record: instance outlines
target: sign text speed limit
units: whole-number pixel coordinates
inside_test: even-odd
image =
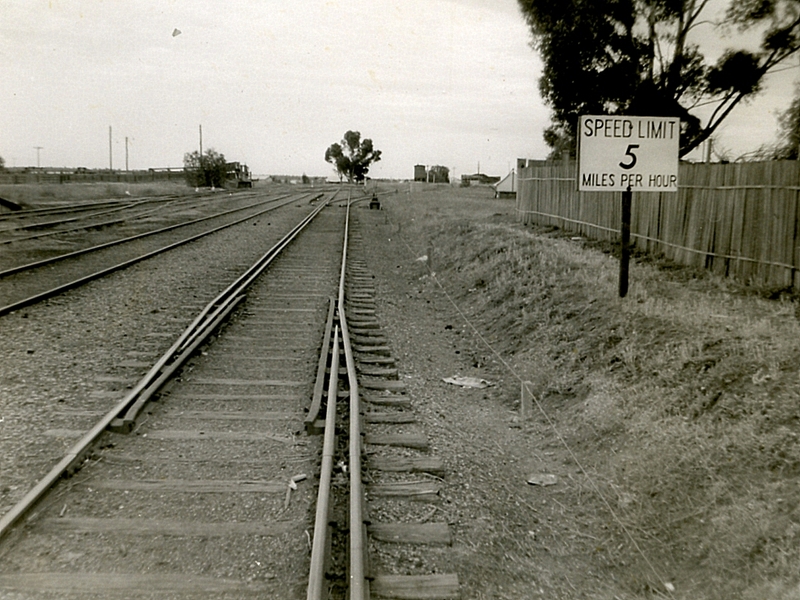
[[[678,191],[678,157],[680,130],[680,118],[667,117],[581,116],[579,123],[579,151],[578,190],[583,191],[625,191],[630,187],[632,191]]]

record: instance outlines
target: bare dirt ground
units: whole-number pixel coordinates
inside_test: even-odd
[[[799,382],[800,333],[791,297],[773,299],[710,275],[642,259],[632,265],[630,294],[623,301],[617,297],[617,260],[594,245],[558,232],[529,230],[516,223],[513,200],[495,200],[488,188],[419,187],[409,194],[407,185],[382,200],[382,211],[358,210],[370,267],[376,275],[380,318],[391,339],[399,367],[437,455],[446,457],[446,484],[440,511],[453,528],[456,541],[444,570],[459,573],[463,598],[800,598],[800,507]],[[483,389],[458,387],[442,380],[455,375],[483,378],[491,384]],[[531,382],[532,416],[520,419],[521,382]]]

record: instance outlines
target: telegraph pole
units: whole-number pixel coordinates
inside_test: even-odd
[[[109,126],[109,171],[113,171],[112,149],[112,128],[113,127]]]
[[[202,137],[202,126],[200,123],[199,128],[199,142],[200,158],[202,159],[203,150]]]
[[[40,150],[44,148],[40,146],[35,146],[34,148],[36,149],[37,153],[37,168],[40,168]]]
[[[125,140],[125,167],[126,173],[129,169],[128,160],[129,155],[128,154],[128,138],[126,135]]]

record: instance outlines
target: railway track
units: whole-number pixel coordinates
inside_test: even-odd
[[[413,410],[414,399],[407,397],[405,384],[399,379],[389,340],[383,332],[376,309],[373,279],[366,266],[358,219],[353,218],[339,300],[339,313],[347,378],[342,396],[348,399],[346,410],[348,437],[347,453],[338,459],[350,474],[347,493],[348,559],[344,589],[330,586],[331,596],[359,600],[372,597],[407,599],[418,598],[450,600],[460,597],[459,578],[438,560],[451,549],[452,535],[448,524],[435,517],[446,472],[441,458],[431,453],[427,437]]]
[[[217,211],[222,204],[235,205],[245,199],[258,196],[257,192],[250,191],[222,194],[205,193],[199,196],[174,196],[139,198],[28,210],[0,215],[0,244],[18,252],[26,250],[42,253],[42,245],[28,243],[34,240],[40,240],[51,237],[58,237],[59,241],[81,243],[97,238],[108,239],[118,231],[145,230],[154,228],[157,223],[168,224],[187,220],[192,217]]]
[[[236,312],[214,341],[181,366],[180,377],[160,391],[159,400],[146,406],[130,433],[116,433],[103,426],[98,439],[87,448],[88,460],[77,450],[69,452],[82,468],[71,477],[56,476],[49,491],[21,512],[4,539],[0,590],[31,596],[100,597],[163,594],[239,597],[243,594],[278,594],[287,581],[305,572],[310,481],[299,481],[287,503],[288,482],[293,476],[313,473],[315,439],[301,439],[304,399],[312,387],[321,334],[338,271],[343,211],[323,211],[260,279],[257,270],[242,277],[254,280],[245,302],[236,288],[219,296],[187,330],[216,329],[213,322],[230,310]],[[194,342],[187,334],[176,340],[171,356],[184,354]],[[97,423],[124,420],[130,408],[127,404]],[[66,429],[59,435],[78,438],[86,432]],[[75,470],[78,465],[62,464],[63,471]],[[161,370],[148,378],[156,381]]]
[[[247,199],[265,195],[263,190],[231,190],[204,191],[189,195],[171,195],[147,197],[133,197],[76,203],[63,202],[47,207],[0,213],[0,244],[11,245],[55,235],[68,237],[78,231],[81,235],[75,242],[91,238],[87,233],[116,227],[123,230],[133,227],[152,227],[154,223],[164,223],[210,213],[225,205],[234,206]],[[274,194],[288,194],[292,190],[284,186],[269,186]]]
[[[253,200],[242,204],[243,196],[237,206],[220,206],[208,215],[190,218],[183,217],[179,222],[154,229],[151,224],[146,231],[50,257],[9,267],[0,272],[0,316],[54,296],[181,245],[260,216],[294,202],[305,202],[311,199],[323,197],[321,193],[288,194],[260,197],[251,194],[246,197]],[[45,272],[47,277],[36,275]]]
[[[0,214],[0,230],[5,231],[17,228],[24,223],[28,224],[33,222],[37,219],[49,218],[51,220],[58,220],[51,218],[58,215],[67,215],[66,219],[79,214],[116,209],[131,204],[130,199],[112,199],[107,200],[73,203],[67,206],[44,207],[33,209],[26,209]]]
[[[58,435],[84,438],[39,487],[0,520],[0,592],[20,598],[91,597],[458,598],[458,576],[437,571],[436,553],[446,551],[451,539],[448,526],[435,520],[436,502],[445,471],[440,460],[428,453],[427,443],[396,370],[374,306],[371,279],[360,260],[358,235],[341,245],[345,211],[333,207],[319,212],[293,244],[256,265],[209,304],[142,379],[90,432],[65,428]]]

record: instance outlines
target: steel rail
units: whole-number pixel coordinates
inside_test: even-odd
[[[308,434],[317,434],[321,432],[317,428],[316,424],[322,404],[322,399],[324,390],[325,372],[328,365],[328,351],[330,347],[330,343],[336,307],[336,300],[331,296],[329,303],[329,308],[325,330],[323,337],[322,350],[319,357],[315,385],[312,394],[312,400],[309,406],[308,412],[304,420],[304,426]]]
[[[135,398],[129,398],[133,401],[124,408],[125,414],[111,421],[109,425],[110,430],[121,433],[128,433],[134,428],[136,418],[147,403],[166,383],[204,341],[229,315],[245,298],[243,294],[227,301],[211,313],[201,328],[197,329],[186,343],[174,353],[159,371],[153,373],[154,379],[145,386]]]
[[[285,195],[260,201],[246,206],[203,217],[157,229],[152,231],[134,235],[64,254],[0,271],[0,278],[24,271],[54,263],[65,259],[72,258],[95,251],[162,233],[215,218],[235,213],[289,197]],[[88,225],[79,229],[88,229]],[[0,243],[11,243],[8,241]]]
[[[309,575],[309,581],[307,589],[307,600],[323,600],[327,595],[324,585],[324,581],[329,543],[328,531],[329,523],[331,492],[331,485],[335,447],[336,402],[338,398],[339,356],[340,351],[339,342],[339,329],[338,324],[334,330],[333,344],[331,351],[331,364],[329,382],[320,477],[316,509],[313,540],[310,562]]]
[[[346,361],[349,386],[349,399],[350,425],[349,429],[350,511],[350,540],[349,600],[368,600],[370,596],[369,583],[365,576],[365,527],[363,514],[364,489],[363,491],[361,456],[362,452],[362,445],[360,407],[360,399],[354,357],[344,313],[340,313],[343,345]]]
[[[349,470],[350,474],[349,483],[349,553],[350,557],[349,574],[349,600],[369,600],[369,583],[365,577],[365,528],[363,514],[363,489],[361,459],[362,449],[359,389],[354,358],[348,330],[345,308],[345,281],[350,218],[350,207],[352,203],[348,201],[345,225],[342,265],[340,276],[338,304],[339,323],[341,328],[343,349],[345,354],[349,389]]]
[[[329,203],[330,199],[319,205],[274,246],[243,275],[207,305],[185,331],[125,398],[110,411],[66,453],[64,457],[15,505],[0,518],[0,540],[4,537],[19,520],[33,508],[36,504],[59,479],[75,470],[102,433],[145,392],[151,395],[158,390],[153,387],[158,379],[163,383],[167,379],[162,377],[164,368],[174,371],[209,334],[215,329],[243,298],[246,289],[274,259]]]
[[[60,294],[110,274],[116,271],[124,269],[137,263],[150,258],[224,229],[241,223],[275,209],[279,208],[297,200],[292,198],[281,204],[276,205],[229,223],[195,235],[166,246],[80,278],[0,308],[0,316]],[[323,195],[319,194],[317,198]]]
[[[348,430],[349,444],[348,468],[349,476],[349,561],[348,600],[369,600],[369,583],[365,575],[365,543],[366,535],[363,513],[364,505],[361,459],[362,448],[361,437],[360,403],[356,368],[347,324],[345,308],[345,281],[347,266],[347,251],[349,239],[350,207],[353,202],[348,198],[337,301],[336,305],[338,321],[334,346],[328,396],[321,472],[307,593],[307,600],[321,600],[328,597],[323,587],[328,545],[327,531],[331,491],[330,479],[333,465],[335,422],[335,404],[338,397],[337,390],[339,371],[339,356],[338,333],[342,335],[342,348],[345,358],[349,389],[349,426]]]

